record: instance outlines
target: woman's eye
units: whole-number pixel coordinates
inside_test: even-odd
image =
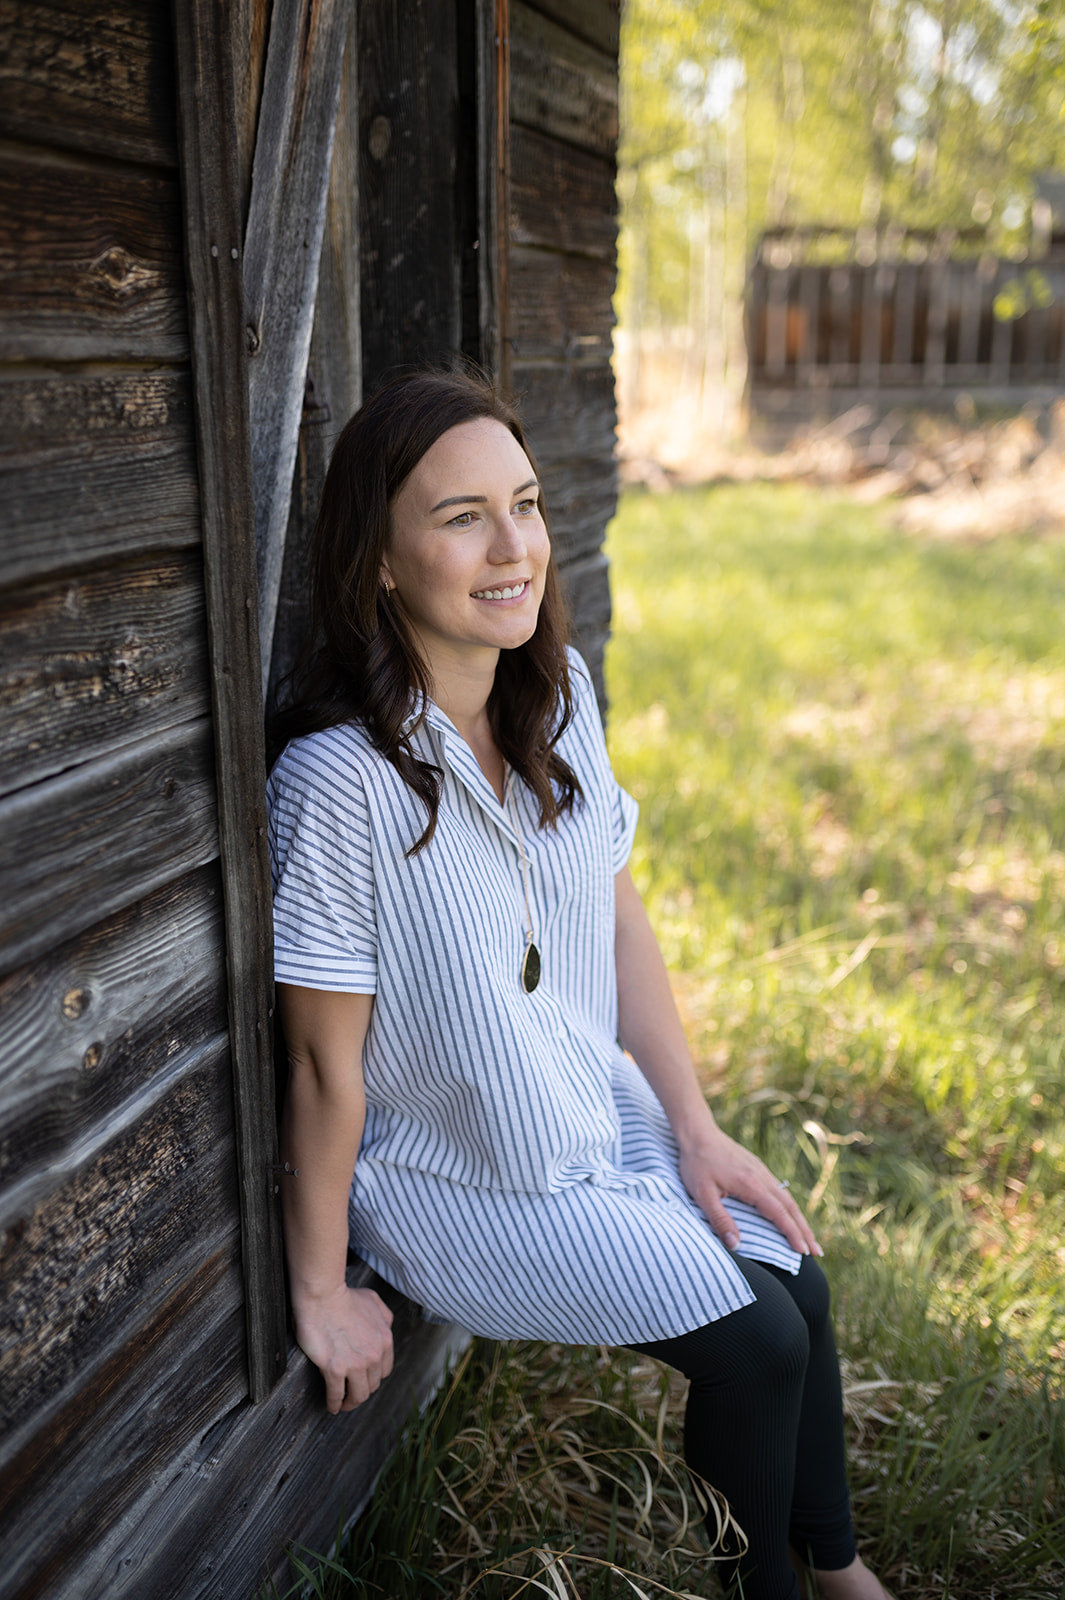
[[[535,514],[538,510],[538,500],[534,498],[522,500],[515,508],[516,513],[523,516],[527,516]]]
[[[448,526],[457,527],[466,527],[472,524],[473,514],[468,511],[464,511],[449,519]]]

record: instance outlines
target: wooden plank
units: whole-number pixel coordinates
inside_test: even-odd
[[[613,372],[609,365],[591,366],[569,364],[565,366],[515,366],[513,388],[534,456],[543,469],[567,460],[612,460],[615,443],[616,410]]]
[[[227,55],[232,67],[237,185],[242,202],[241,232],[243,237],[250,200],[253,164],[273,0],[227,0],[226,10],[228,22]]]
[[[309,543],[335,437],[361,401],[361,337],[359,287],[357,57],[356,20],[352,14],[344,55],[306,386],[272,645],[268,705],[275,705],[278,684],[292,668],[310,632],[308,568]]]
[[[619,53],[620,31],[620,0],[530,0],[534,9],[557,22],[579,37],[596,46],[609,57],[617,59]]]
[[[210,1262],[190,1285],[187,1313],[182,1291],[146,1326],[131,1351],[123,1352],[87,1386],[85,1398],[57,1420],[50,1461],[48,1435],[11,1467],[29,1480],[4,1528],[16,1537],[5,1548],[6,1595],[15,1600],[45,1593],[89,1600],[173,1600],[178,1572],[181,1600],[248,1600],[271,1575],[283,1593],[294,1579],[284,1549],[294,1537],[309,1548],[328,1549],[339,1525],[353,1522],[410,1412],[435,1388],[449,1354],[468,1337],[423,1321],[411,1304],[378,1283],[395,1312],[396,1371],[370,1401],[353,1412],[331,1417],[325,1412],[319,1378],[297,1352],[267,1406],[250,1406],[240,1393],[240,1328],[233,1273],[224,1259]],[[54,1537],[58,1514],[63,1515],[64,1538]],[[362,1267],[352,1281],[369,1281]]]
[[[57,377],[7,372],[0,379],[0,498],[4,506],[4,545],[0,568],[0,584],[6,585],[151,550],[173,549],[200,543],[199,510],[189,381],[186,374],[135,370]]]
[[[879,382],[881,363],[881,340],[885,301],[890,291],[888,277],[876,266],[865,266],[862,271],[860,286],[859,381],[864,387],[876,387]]]
[[[908,377],[917,363],[915,343],[917,294],[918,290],[918,268],[912,264],[900,264],[896,270],[896,285],[894,303],[894,326],[892,356],[892,363],[902,377]]]
[[[514,126],[511,131],[510,211],[510,238],[513,245],[532,245],[613,262],[616,250],[616,219],[615,164],[525,128]]]
[[[243,272],[249,360],[248,371],[252,476],[258,573],[262,689],[266,688],[309,352],[343,55],[352,0],[274,0],[255,150]]]
[[[982,263],[974,263],[964,274],[960,287],[960,299],[957,361],[960,366],[975,367],[979,361],[980,330],[985,307],[985,279],[981,270]]]
[[[172,52],[167,9],[121,0],[105,5],[93,0],[0,0],[0,134],[28,141],[60,145],[116,158],[171,166],[176,165]]]
[[[214,858],[217,853],[216,803],[209,724],[201,721],[176,728],[0,801],[0,871],[6,887],[0,915],[0,973],[14,969],[176,877]]]
[[[7,793],[166,728],[205,715],[209,710],[202,569],[198,551],[152,557],[27,587],[0,600],[0,794]]]
[[[928,290],[928,305],[924,351],[923,382],[927,387],[940,388],[944,384],[947,347],[947,329],[952,286],[949,263],[942,260],[934,260],[928,264],[927,276]]]
[[[465,0],[458,13],[468,30],[460,33],[459,48],[460,91],[473,106],[460,137],[474,154],[473,204],[467,207],[468,218],[463,247],[463,350],[488,374],[504,385],[509,381],[511,350],[506,337],[508,316],[510,264],[508,247],[511,71],[510,54],[510,0]]]
[[[618,79],[616,61],[574,36],[570,31],[517,0],[513,0],[510,11],[511,117],[514,122],[613,160],[618,138]]]
[[[601,713],[605,715],[607,704],[604,676],[604,654],[610,631],[611,609],[608,561],[601,551],[564,567],[561,574],[571,614],[574,621],[574,642],[589,666],[599,702]]]
[[[386,0],[363,0],[359,7],[360,172],[361,310],[364,386],[369,393],[396,366],[454,359],[462,349],[462,257],[456,246],[460,233],[455,142],[441,132],[459,125],[456,0],[413,0],[401,9]]]
[[[5,1600],[39,1600],[40,1596],[90,1598],[90,1586],[79,1576],[105,1546],[111,1555],[114,1586],[94,1591],[105,1597],[125,1592],[123,1562],[114,1544],[131,1537],[127,1509],[140,1493],[158,1493],[178,1452],[209,1430],[213,1421],[241,1402],[244,1381],[238,1253],[232,1235],[191,1275],[178,1284],[117,1350],[110,1354],[23,1444],[0,1475],[0,1502],[5,1520]],[[170,1571],[172,1597],[176,1573],[185,1571],[181,1561]]]
[[[617,495],[617,468],[612,456],[599,456],[583,461],[552,461],[541,468],[541,478],[547,505],[552,542],[558,561],[571,562],[593,554],[602,544],[606,528],[616,509]]]
[[[791,268],[769,267],[767,271],[767,291],[765,307],[765,372],[769,380],[781,378],[788,366],[788,325],[792,272]]]
[[[818,337],[821,314],[821,292],[823,277],[820,268],[803,264],[798,269],[799,286],[798,297],[801,336],[798,341],[795,363],[796,383],[808,384],[817,365],[818,349]]]
[[[215,1600],[220,1593],[230,1596],[249,1594],[254,1581],[271,1576],[284,1594],[295,1578],[285,1550],[297,1528],[299,1542],[311,1550],[330,1551],[339,1529],[350,1527],[368,1500],[377,1477],[410,1418],[437,1388],[447,1366],[470,1339],[461,1329],[425,1323],[414,1307],[378,1281],[376,1285],[394,1310],[393,1335],[397,1359],[393,1375],[362,1408],[334,1419],[325,1414],[317,1374],[308,1374],[306,1361],[298,1355],[270,1406],[238,1412],[215,1430],[209,1460],[203,1466],[187,1458],[162,1492],[147,1497],[121,1558],[132,1563],[137,1584],[125,1588],[132,1600],[172,1600],[168,1585],[176,1564],[194,1552],[188,1571],[187,1600]],[[276,1463],[260,1495],[248,1484],[248,1460]],[[190,1490],[206,1479],[210,1483],[211,1500],[201,1492],[193,1502]],[[94,1600],[111,1600],[112,1590],[105,1584],[92,1593]]]
[[[60,162],[42,152],[9,151],[0,170],[0,359],[39,360],[143,360],[184,358],[188,347],[183,278],[180,259],[181,216],[177,181],[169,174],[115,167],[72,157]]]
[[[259,641],[240,245],[241,202],[228,18],[212,0],[174,1],[179,93],[179,125],[198,448],[217,775],[217,815],[226,911],[226,948],[251,1393],[264,1399],[284,1360],[284,1301],[280,1214],[271,1168],[277,1159],[273,1057],[272,906],[267,846]]]
[[[512,359],[519,362],[546,359],[561,359],[602,364],[611,354],[614,319],[612,299],[617,277],[614,261],[574,256],[558,256],[553,252],[515,247],[509,256],[510,295],[508,335],[512,346]]]
[[[224,1035],[202,1053],[197,1067],[148,1113],[4,1232],[0,1256],[5,1292],[0,1308],[0,1411],[5,1417],[4,1454],[9,1461],[45,1432],[55,1441],[51,1425],[57,1410],[89,1387],[93,1372],[134,1339],[182,1283],[235,1240],[238,1218],[228,1062]],[[6,1471],[0,1481],[0,1520],[23,1489]]]
[[[221,886],[216,863],[169,884],[0,982],[0,1093],[4,1106],[0,1159],[5,1181],[0,1200],[0,1228],[11,1225],[42,1197],[54,1191],[188,1072],[204,1041],[217,1039],[226,1027]]]
[[[828,276],[828,292],[830,322],[829,363],[841,380],[848,376],[851,357],[851,311],[852,275],[849,268],[840,266],[831,269]]]

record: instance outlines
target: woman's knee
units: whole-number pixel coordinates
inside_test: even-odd
[[[780,1278],[801,1313],[812,1336],[816,1336],[829,1320],[831,1309],[831,1294],[828,1279],[817,1261],[812,1257],[805,1257],[797,1274],[784,1276],[780,1273]]]

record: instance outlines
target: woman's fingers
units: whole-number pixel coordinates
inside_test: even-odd
[[[754,1206],[766,1219],[778,1227],[792,1248],[803,1254],[823,1255],[822,1250],[810,1225],[786,1184],[782,1184],[759,1159],[719,1132],[714,1142],[697,1153],[683,1152],[680,1163],[681,1176],[689,1192],[703,1211],[713,1229],[731,1250],[739,1245],[739,1232],[735,1220],[728,1211],[729,1196]]]
[[[321,1372],[325,1381],[327,1410],[332,1414],[353,1409],[366,1401],[390,1373],[393,1365],[392,1312],[372,1289],[343,1289],[319,1303],[303,1302],[297,1314],[297,1332],[302,1347]]]

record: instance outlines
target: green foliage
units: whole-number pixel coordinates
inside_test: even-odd
[[[627,495],[611,534],[616,630],[609,657],[610,741],[617,774],[642,803],[634,869],[672,966],[705,1081],[721,1120],[810,1196],[836,1291],[863,1548],[903,1595],[1059,1597],[1065,1577],[1065,1133],[1060,1110],[1065,1024],[1065,638],[1061,626],[1065,541],[1010,536],[975,545],[900,537],[881,513],[795,486]]]
[[[743,258],[766,226],[817,224],[873,229],[887,225],[938,230],[985,226],[990,247],[1004,250],[1027,238],[1026,208],[1040,172],[1065,166],[1065,3],[1051,0],[811,0],[800,7],[782,0],[732,0],[726,8],[700,0],[631,0],[625,9],[622,42],[621,248],[622,318],[632,327],[690,323],[699,252],[710,247],[727,260]]]

